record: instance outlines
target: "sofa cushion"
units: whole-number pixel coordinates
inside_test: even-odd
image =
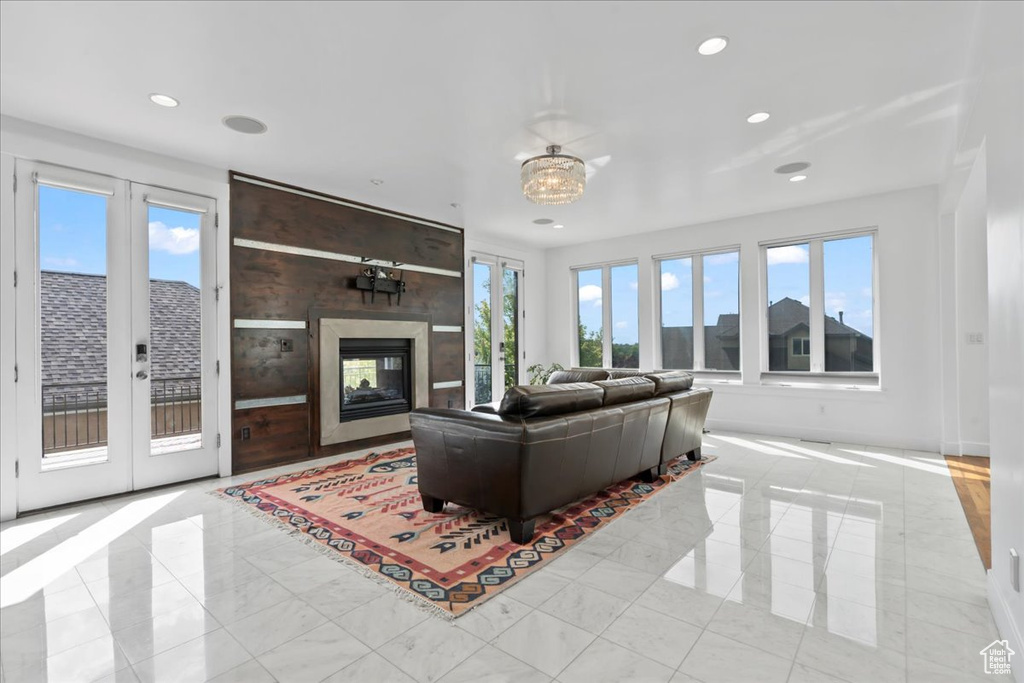
[[[507,390],[498,409],[498,414],[504,416],[526,418],[577,412],[601,407],[604,399],[604,389],[593,384],[581,382],[579,383],[560,383],[536,386],[530,385],[515,386]]]
[[[571,370],[561,370],[553,372],[546,383],[549,385],[572,383],[591,382],[599,380],[605,380],[609,379],[608,372],[602,369],[573,369]]]
[[[681,371],[663,371],[644,375],[655,383],[655,395],[659,396],[670,393],[687,390],[691,388],[693,384],[693,375],[689,373]]]
[[[491,414],[497,414],[499,403],[497,402],[490,402],[488,403],[478,404],[472,408],[472,412],[477,412]]]
[[[607,406],[639,400],[649,399],[654,396],[656,386],[653,381],[644,377],[625,377],[594,382],[595,385],[601,387],[604,391],[603,405]]]
[[[633,377],[643,377],[646,373],[640,370],[632,369],[613,369],[608,371],[609,379],[617,379]]]

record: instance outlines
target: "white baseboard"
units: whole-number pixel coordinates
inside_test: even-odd
[[[988,442],[961,442],[961,455],[981,456],[988,457],[990,454],[990,448]]]
[[[855,431],[826,429],[770,423],[715,419],[707,418],[706,427],[712,431],[716,429],[777,436],[801,438],[823,441],[837,442],[932,452],[938,452],[941,443],[935,437],[917,437],[910,435],[897,435],[879,434],[864,430]]]
[[[1011,660],[1013,676],[1017,683],[1024,683],[1024,640],[1021,629],[1022,624],[1017,623],[1013,612],[1005,597],[994,572],[990,570],[987,574],[987,589],[989,606],[994,618],[1001,639],[1007,640],[1010,649],[1017,653]]]
[[[942,441],[941,446],[941,453],[945,455],[960,456],[964,455],[990,457],[990,445],[986,442],[972,442]]]

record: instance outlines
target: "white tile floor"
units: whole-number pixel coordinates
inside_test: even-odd
[[[706,436],[705,451],[719,459],[659,494],[566,554],[453,624],[424,613],[380,586],[228,503],[204,494],[229,480],[210,480],[31,516],[0,526],[0,655],[3,681],[333,681],[554,681],[853,682],[992,680],[983,673],[979,650],[997,637],[985,598],[984,572],[944,461],[936,454],[723,433]]]

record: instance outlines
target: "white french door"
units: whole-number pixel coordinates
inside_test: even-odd
[[[470,406],[500,400],[506,389],[522,382],[525,358],[522,344],[524,316],[523,307],[523,262],[488,254],[476,253],[471,256],[472,292],[467,329],[469,354],[468,377],[472,378],[472,388],[468,393]]]
[[[17,160],[15,206],[17,266],[16,331],[18,438],[18,512],[22,512],[217,473],[214,202],[210,199],[141,185],[101,175]]]

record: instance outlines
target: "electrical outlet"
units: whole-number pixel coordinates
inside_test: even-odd
[[[967,344],[974,345],[979,345],[984,344],[984,333],[980,332],[970,332],[966,334],[966,340]]]
[[[825,404],[819,404],[818,407],[818,411],[819,415],[823,415],[826,413],[826,409]]]
[[[241,440],[244,441],[251,439],[251,430],[249,426],[245,426],[241,428]]]
[[[281,352],[292,352],[294,347],[293,346],[293,340],[289,339],[282,338],[280,341],[280,346]]]

